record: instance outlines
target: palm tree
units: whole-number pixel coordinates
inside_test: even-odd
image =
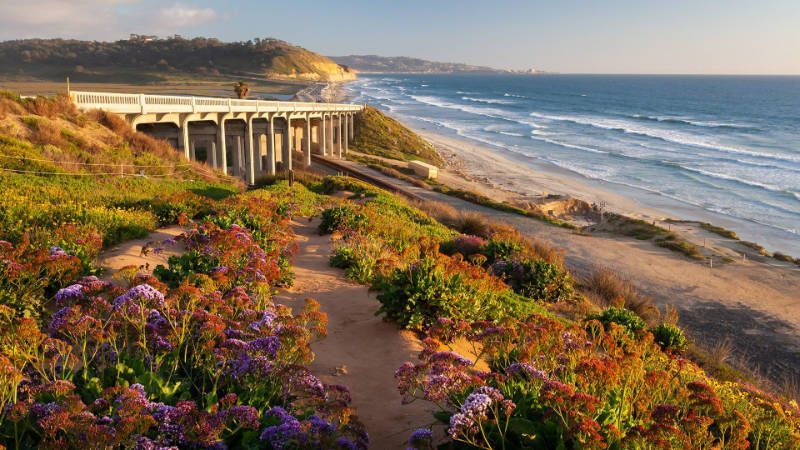
[[[236,94],[239,99],[243,99],[247,97],[249,92],[249,86],[247,82],[239,81],[234,84],[234,90]]]

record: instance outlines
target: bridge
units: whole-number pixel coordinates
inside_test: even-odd
[[[354,118],[364,106],[351,104],[271,101],[224,98],[71,91],[69,95],[77,107],[82,110],[99,109],[123,116],[137,130],[168,141],[176,148],[183,151],[188,160],[203,162],[228,174],[242,178],[253,185],[258,174],[274,175],[278,170],[292,170],[292,153],[297,149],[303,152],[303,163],[310,166],[312,153],[325,156],[342,158],[354,134]]]

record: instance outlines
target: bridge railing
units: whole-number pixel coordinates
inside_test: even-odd
[[[146,113],[181,113],[204,112],[306,112],[347,112],[360,111],[362,106],[353,104],[273,101],[184,96],[155,95],[147,94],[135,94],[71,91],[70,95],[73,101],[79,108],[88,109],[102,109],[112,112],[125,114]]]

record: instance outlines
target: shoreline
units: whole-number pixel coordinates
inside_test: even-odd
[[[550,194],[562,195],[589,203],[604,204],[604,210],[621,214],[636,219],[652,222],[666,229],[673,229],[676,223],[703,222],[736,231],[738,239],[724,239],[727,248],[734,247],[738,257],[743,253],[750,254],[752,249],[748,244],[754,242],[758,245],[767,247],[770,253],[788,254],[800,259],[800,243],[791,242],[788,249],[786,239],[770,239],[771,230],[768,226],[728,216],[691,205],[654,193],[602,180],[595,180],[554,165],[521,155],[511,156],[495,150],[488,144],[477,143],[467,138],[450,136],[412,123],[413,118],[399,117],[403,124],[433,144],[447,162],[447,169],[480,185],[495,195],[501,190],[505,199],[520,202],[536,202]],[[720,236],[695,236],[701,245],[711,237],[721,245]],[[688,233],[690,239],[697,234],[695,230],[680,229]]]

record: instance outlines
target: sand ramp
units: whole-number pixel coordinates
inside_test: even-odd
[[[351,283],[344,278],[343,271],[329,266],[328,259],[332,249],[330,236],[319,236],[317,229],[318,221],[301,220],[293,226],[298,236],[299,251],[294,260],[296,279],[292,288],[280,294],[276,300],[299,310],[306,297],[315,298],[329,317],[328,336],[313,345],[316,358],[311,368],[325,383],[345,385],[350,389],[358,416],[364,423],[370,436],[371,449],[403,449],[409,433],[420,426],[432,423],[433,404],[419,401],[403,406],[393,376],[394,370],[406,361],[414,361],[421,347],[414,334],[398,330],[396,325],[384,321],[374,315],[379,306],[374,294],[369,292],[367,287]]]

